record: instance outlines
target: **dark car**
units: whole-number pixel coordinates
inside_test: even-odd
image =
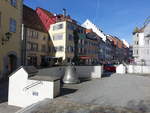
[[[112,64],[105,64],[103,68],[105,70],[103,71],[112,72],[116,72],[116,67]]]

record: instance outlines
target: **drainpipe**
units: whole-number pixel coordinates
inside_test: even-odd
[[[22,24],[21,29],[21,51],[22,49],[21,54],[21,64],[24,65],[25,65],[26,51],[26,38],[24,38],[24,24]]]

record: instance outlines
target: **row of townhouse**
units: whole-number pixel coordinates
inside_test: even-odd
[[[78,43],[78,55],[82,58],[81,62],[86,62],[84,61],[88,55],[90,59],[86,63],[92,62],[98,60],[96,54],[97,47],[96,45],[97,41],[92,39],[86,35],[86,29],[79,25],[78,25],[76,21],[72,19],[68,16],[60,15],[56,15],[49,12],[41,8],[34,10],[24,5],[22,0],[1,0],[0,3],[0,60],[0,78],[6,77],[21,65],[33,65],[37,67],[46,66],[50,64],[68,62],[72,61],[75,53],[74,36],[74,31],[76,31],[79,38]]]
[[[104,34],[103,31],[89,20],[87,20],[81,25],[84,27],[88,29],[94,30],[92,31],[97,35],[98,45],[98,59],[99,63],[105,64],[108,63],[119,63],[128,62],[129,58],[129,44],[124,40],[120,40],[118,37]]]
[[[0,38],[1,42],[0,49],[0,73],[1,77],[5,77],[14,71],[18,66],[23,65],[33,65],[40,68],[44,66],[49,66],[55,64],[63,64],[70,63],[77,60],[74,56],[78,57],[78,63],[81,64],[91,65],[92,64],[101,64],[106,63],[121,62],[125,60],[122,55],[125,54],[127,48],[120,39],[108,35],[106,35],[98,28],[88,20],[82,25],[80,25],[73,19],[69,16],[67,16],[64,9],[64,14],[57,15],[50,12],[44,9],[40,8],[36,8],[36,10],[24,5],[23,4],[22,0],[1,0],[0,3],[2,7],[0,7]],[[112,40],[107,37],[111,37],[115,40]]]

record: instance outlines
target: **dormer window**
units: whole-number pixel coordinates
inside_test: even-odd
[[[10,4],[14,7],[18,6],[17,5],[17,1],[15,0],[10,0]]]

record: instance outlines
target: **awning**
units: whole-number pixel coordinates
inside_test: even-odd
[[[81,59],[90,59],[92,57],[88,56],[80,56]]]

